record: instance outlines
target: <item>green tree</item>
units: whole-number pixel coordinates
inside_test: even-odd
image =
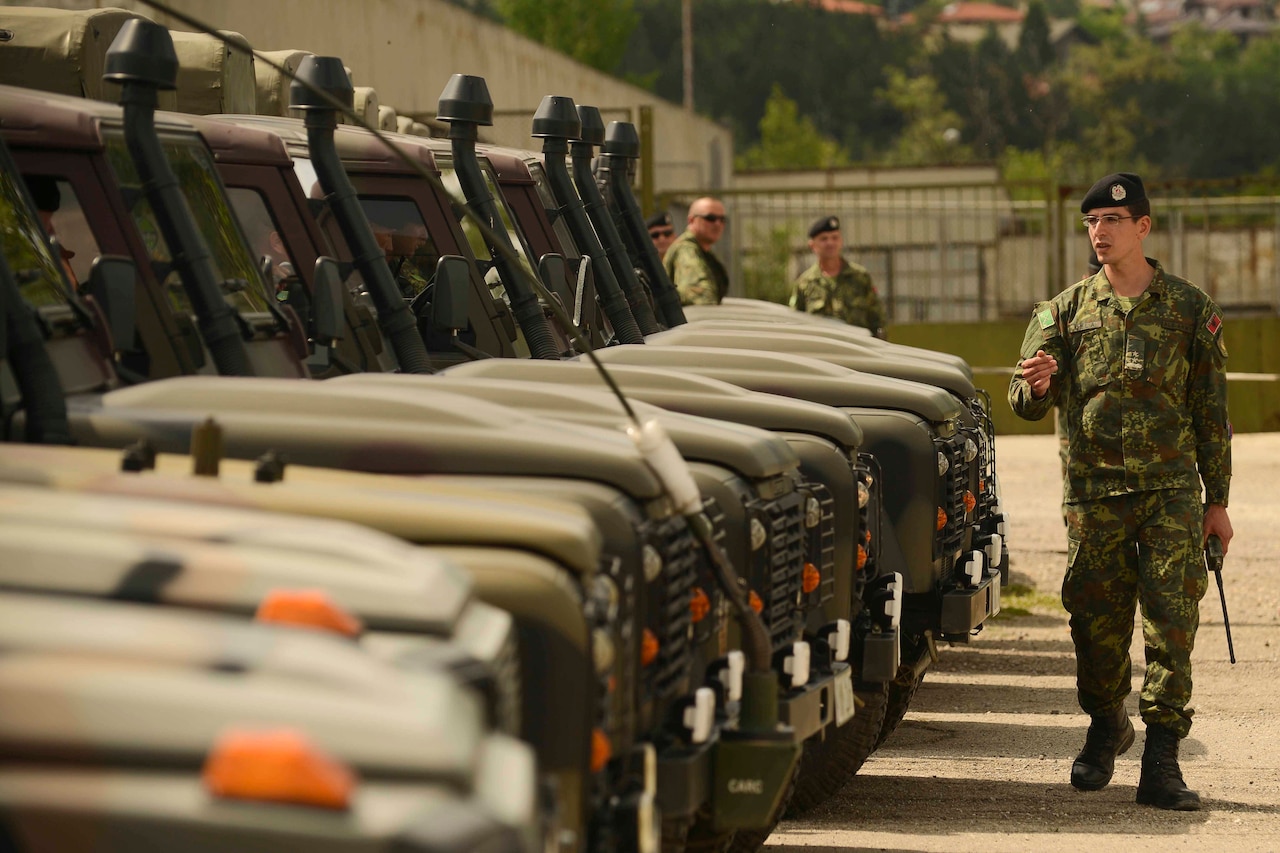
[[[796,102],[787,97],[780,85],[775,84],[765,105],[765,111],[760,123],[760,142],[743,152],[737,159],[736,166],[740,169],[821,169],[848,165],[850,161],[848,154],[837,142],[821,134],[808,116],[800,116]]]
[[[749,244],[753,248],[743,259],[742,273],[745,295],[749,298],[759,299],[785,304],[790,300],[791,284],[788,276],[789,266],[795,235],[791,228],[784,226],[777,226],[764,231],[755,231]]]
[[[882,158],[885,163],[893,165],[922,165],[960,162],[973,159],[971,150],[960,141],[964,124],[959,114],[948,108],[934,78],[928,75],[909,76],[899,69],[890,69],[887,84],[878,94],[903,116],[906,123],[902,132]]]
[[[619,60],[638,20],[633,0],[494,0],[493,4],[506,25],[522,35],[561,52],[582,63],[607,73],[614,73],[618,68]]]

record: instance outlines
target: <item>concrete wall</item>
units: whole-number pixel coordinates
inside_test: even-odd
[[[889,337],[895,342],[956,354],[966,359],[974,369],[976,384],[991,394],[995,424],[998,434],[1033,434],[1054,432],[1054,420],[1051,416],[1037,422],[1028,422],[1014,416],[1006,401],[1008,384],[1027,325],[1024,320],[979,324],[919,324],[890,326]],[[1228,319],[1224,335],[1229,351],[1229,413],[1234,430],[1238,432],[1280,431],[1280,317]]]
[[[434,115],[439,94],[452,73],[468,73],[485,77],[498,114],[526,111],[529,119],[546,94],[568,95],[578,103],[598,106],[607,120],[629,117],[635,122],[641,105],[653,108],[656,190],[695,186],[721,187],[730,183],[733,155],[732,135],[726,128],[615,78],[600,73],[441,0],[169,0],[172,6],[213,26],[242,33],[257,50],[299,49],[340,56],[352,71],[356,85],[376,87],[381,103],[404,113]],[[186,29],[135,0],[35,0],[24,4],[73,9],[118,6],[136,11],[175,29]],[[534,147],[526,116],[520,121],[500,119],[487,140],[519,147]]]

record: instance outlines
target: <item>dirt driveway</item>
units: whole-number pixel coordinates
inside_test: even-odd
[[[904,723],[847,787],[821,808],[799,819],[784,821],[768,842],[768,851],[865,850],[1003,853],[1007,851],[1280,851],[1280,478],[1280,433],[1236,436],[1230,511],[1236,536],[1223,572],[1238,664],[1230,666],[1216,586],[1211,580],[1194,657],[1196,720],[1190,737],[1182,743],[1183,773],[1206,805],[1199,813],[1168,813],[1134,804],[1143,736],[1134,692],[1127,703],[1139,733],[1134,748],[1118,761],[1114,782],[1100,793],[1078,793],[1067,783],[1070,765],[1089,723],[1074,701],[1074,663],[1066,616],[1057,597],[1066,552],[1054,437],[1009,436],[996,442],[1003,497],[1012,515],[1010,536],[1012,584],[1023,592],[1006,598],[1007,611],[969,645],[941,649],[940,661],[927,676]],[[1133,650],[1135,692],[1143,678],[1140,626]]]

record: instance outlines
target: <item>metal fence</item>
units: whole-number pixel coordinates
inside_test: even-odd
[[[1086,275],[1090,249],[1084,227],[1079,222],[1078,202],[1088,187],[1036,184],[977,183],[936,186],[874,186],[823,190],[763,189],[664,193],[660,198],[681,220],[691,200],[710,193],[724,199],[731,223],[716,251],[729,266],[734,293],[785,302],[791,281],[813,262],[805,235],[810,222],[820,215],[840,215],[847,257],[868,267],[894,322],[973,322],[1026,316],[1032,303],[1049,297]],[[1169,183],[1147,187],[1152,199],[1154,230],[1144,245],[1149,256],[1205,289],[1229,314],[1280,314],[1280,183]]]

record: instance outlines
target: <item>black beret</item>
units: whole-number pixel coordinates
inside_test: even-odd
[[[1146,199],[1145,189],[1141,177],[1132,173],[1116,173],[1107,176],[1096,182],[1085,195],[1080,208],[1082,214],[1096,208],[1126,206],[1138,203]]]
[[[828,232],[839,231],[840,227],[839,217],[834,216],[824,216],[814,221],[808,230],[808,236],[811,240],[822,233]]]
[[[673,226],[672,218],[669,212],[664,211],[653,215],[646,220],[646,227],[650,229],[666,226],[667,227]]]
[[[60,193],[56,179],[50,176],[28,175],[23,177],[38,211],[55,212],[60,208]]]

